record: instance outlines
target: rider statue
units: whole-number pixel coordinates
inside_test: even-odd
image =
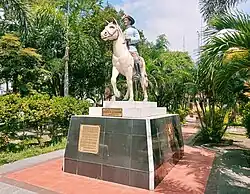
[[[136,73],[135,77],[138,78],[141,76],[140,67],[140,61],[138,52],[136,47],[140,40],[140,36],[138,30],[132,25],[136,22],[135,21],[132,17],[128,15],[124,15],[123,18],[124,24],[126,28],[124,32],[124,34],[129,51],[133,57],[134,59],[134,64],[136,72]]]

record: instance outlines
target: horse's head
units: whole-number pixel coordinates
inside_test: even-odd
[[[115,18],[113,22],[106,22],[108,23],[105,27],[103,31],[101,33],[101,37],[104,41],[111,40],[109,41],[117,40],[119,36],[120,32],[120,28],[116,20],[115,21]]]

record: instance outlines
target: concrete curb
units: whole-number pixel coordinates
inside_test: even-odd
[[[52,152],[48,153],[37,156],[32,157],[21,160],[11,163],[0,166],[0,178],[1,176],[1,175],[12,172],[20,170],[42,163],[47,162],[47,161],[59,158],[62,158],[64,154],[64,149],[60,150],[59,150]]]

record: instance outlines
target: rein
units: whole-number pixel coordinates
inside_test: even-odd
[[[118,30],[117,28],[112,35],[107,29],[107,31],[109,35],[109,37],[112,37]],[[119,33],[117,39],[114,40],[117,40],[119,36]]]
[[[116,41],[119,37],[120,36],[120,33],[122,34],[122,32],[121,29],[116,24],[117,27],[116,30],[112,34],[107,30],[108,33],[109,34],[109,37],[112,37],[115,33],[118,32],[118,35],[116,39],[113,40]],[[126,41],[123,42],[123,44],[126,44],[128,46],[128,43]],[[119,33],[119,32],[121,32]],[[126,43],[127,43],[127,44]]]

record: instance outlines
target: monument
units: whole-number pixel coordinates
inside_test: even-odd
[[[172,168],[184,154],[184,149],[183,140],[179,116],[175,114],[167,114],[166,107],[157,107],[157,102],[148,102],[147,90],[147,79],[144,60],[141,58],[139,79],[144,92],[144,101],[134,101],[132,80],[135,73],[134,64],[134,59],[131,55],[125,43],[125,38],[118,24],[115,20],[107,25],[101,35],[103,40],[113,40],[113,67],[111,80],[114,91],[116,97],[120,97],[120,93],[116,87],[116,79],[119,73],[123,74],[127,80],[128,89],[125,98],[130,101],[104,101],[103,107],[89,107],[89,115],[72,116],[69,128],[67,144],[65,152],[63,170],[68,173],[89,177],[145,189],[152,190],[159,184]]]

